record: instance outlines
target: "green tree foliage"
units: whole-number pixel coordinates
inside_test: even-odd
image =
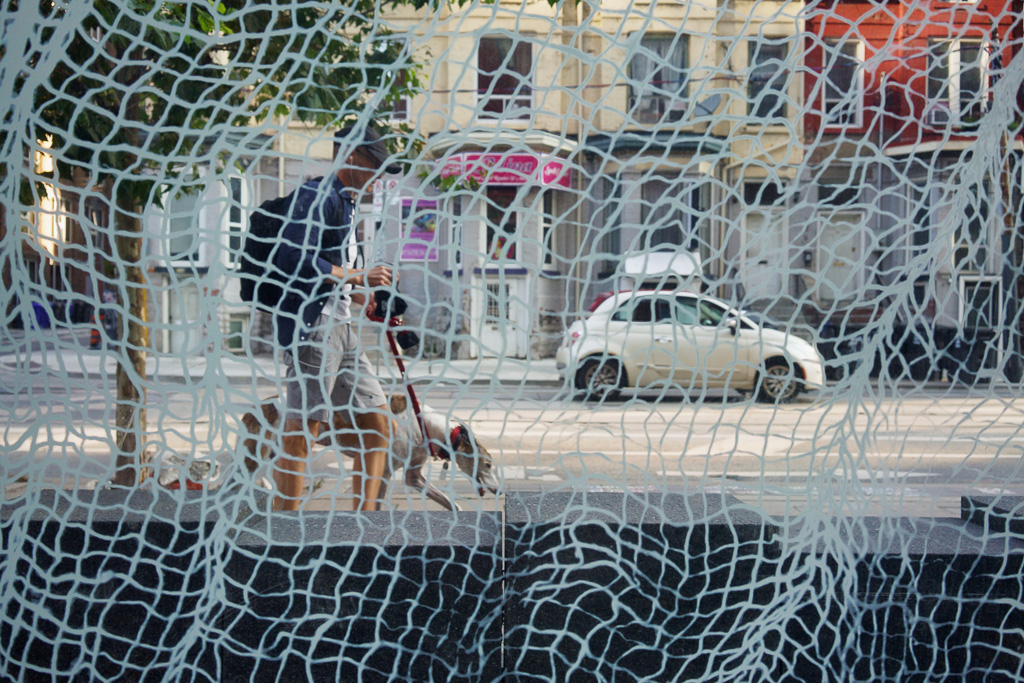
[[[214,159],[210,142],[232,130],[259,136],[258,124],[270,117],[290,117],[324,126],[340,124],[364,111],[382,112],[420,87],[419,69],[401,43],[376,21],[377,12],[405,1],[346,0],[339,2],[291,0],[164,1],[156,0],[100,0],[9,2],[3,10],[0,84],[14,96],[2,108],[0,140],[4,160],[25,159],[37,141],[49,141],[58,185],[102,189],[113,205],[109,231],[114,275],[108,283],[118,288],[125,311],[121,340],[124,353],[118,371],[118,484],[134,484],[141,472],[145,423],[146,288],[141,250],[142,212],[170,189],[197,189],[197,165],[237,163],[229,151]],[[18,204],[37,193],[23,189],[50,179],[33,177],[31,167],[9,162],[3,169],[6,200]]]
[[[68,179],[74,169],[83,171],[95,182],[113,180],[118,197],[127,195],[142,203],[159,200],[153,188],[191,168],[206,138],[228,128],[248,127],[271,116],[292,117],[327,127],[368,108],[384,110],[420,87],[419,72],[400,42],[374,21],[376,3],[365,0],[357,2],[156,2],[152,0],[96,0],[90,3],[40,3],[37,40],[25,40],[29,66],[50,71],[44,79],[32,69],[21,73],[18,86],[35,85],[35,139],[51,137],[60,175]]]

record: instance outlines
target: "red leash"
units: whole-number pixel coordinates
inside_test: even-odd
[[[448,459],[438,455],[435,449],[435,445],[429,435],[425,421],[423,417],[421,407],[411,382],[408,377],[404,363],[392,330],[393,327],[400,327],[402,323],[398,317],[384,318],[368,311],[368,316],[371,321],[386,324],[386,335],[395,361],[401,373],[407,394],[423,435],[431,456],[437,459],[447,460]]]

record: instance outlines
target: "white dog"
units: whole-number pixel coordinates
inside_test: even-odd
[[[391,396],[389,403],[392,427],[381,499],[385,497],[388,482],[395,471],[405,468],[405,485],[426,493],[427,497],[448,510],[459,510],[458,505],[446,494],[426,480],[424,467],[432,456],[421,432],[418,421],[408,405],[405,395],[397,393]],[[474,437],[467,426],[458,421],[451,423],[441,414],[425,406],[420,410],[438,457],[451,462],[476,482],[479,494],[496,493],[498,488],[493,462],[488,452]],[[250,436],[244,442],[247,469],[253,474],[258,468],[261,460],[272,458],[271,444],[277,443],[275,432],[279,434],[283,419],[274,396],[260,405],[261,418],[251,412],[243,416],[243,422]],[[334,414],[331,426],[317,439],[320,445],[336,444],[341,452],[351,457],[361,449],[360,439],[348,414],[340,412]]]

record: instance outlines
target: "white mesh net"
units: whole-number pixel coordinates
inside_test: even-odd
[[[1022,39],[1019,4],[990,0],[948,3],[570,3],[106,2],[4,3],[0,16],[2,263],[0,378],[3,430],[0,673],[5,679],[126,680],[1016,680],[1024,675],[1024,489],[1022,415]],[[311,286],[339,289],[331,264],[351,272],[389,266],[407,311],[375,322],[357,300],[346,323],[367,361],[339,377],[378,378],[388,401],[380,408],[345,400],[314,435],[316,372],[290,410],[282,323],[316,332],[297,308],[256,306],[244,297],[243,259],[260,205],[296,192],[267,247],[291,243],[300,256],[258,258],[255,280],[308,300]],[[344,126],[381,131],[389,160],[374,159],[334,134]],[[288,416],[311,452],[302,460],[286,458]],[[359,179],[369,163],[401,163],[403,171]],[[333,179],[352,190],[352,216],[341,210]],[[378,487],[380,511],[353,512]],[[383,446],[366,425],[385,424]]]

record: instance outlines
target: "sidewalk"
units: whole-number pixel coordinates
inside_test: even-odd
[[[409,378],[418,383],[433,382],[463,385],[552,385],[560,382],[553,359],[532,360],[488,358],[464,360],[428,359],[408,358],[405,362]],[[220,350],[211,355],[147,354],[147,376],[155,380],[179,382],[215,381],[224,377],[233,382],[257,381],[274,383],[284,374],[273,355],[243,356]],[[108,349],[91,349],[86,341],[76,341],[73,336],[61,334],[57,343],[28,354],[23,347],[18,349],[0,349],[0,370],[18,373],[37,372],[45,366],[53,372],[75,377],[101,378],[112,377],[116,371],[117,356]],[[399,380],[399,371],[394,361],[374,363],[375,369],[382,379]]]
[[[5,375],[37,374],[45,365],[52,372],[72,377],[113,378],[116,371],[116,355],[108,349],[90,349],[87,327],[76,336],[68,330],[43,331],[38,339],[45,342],[46,349],[26,355],[25,331],[7,329],[0,341],[0,383]],[[562,386],[553,358],[532,360],[508,358],[487,358],[463,360],[409,358],[404,361],[410,379],[418,384],[432,383],[465,386]],[[187,383],[227,381],[234,383],[254,382],[275,384],[284,376],[284,370],[271,354],[250,356],[238,355],[226,350],[218,350],[216,355],[147,354],[147,377],[157,381]],[[382,380],[400,382],[398,369],[392,359],[371,360],[375,371]],[[947,381],[931,380],[923,383],[900,380],[897,384],[908,389],[926,389],[934,391],[947,391],[953,386]],[[995,380],[979,385],[986,388],[1003,386],[1005,382]]]

